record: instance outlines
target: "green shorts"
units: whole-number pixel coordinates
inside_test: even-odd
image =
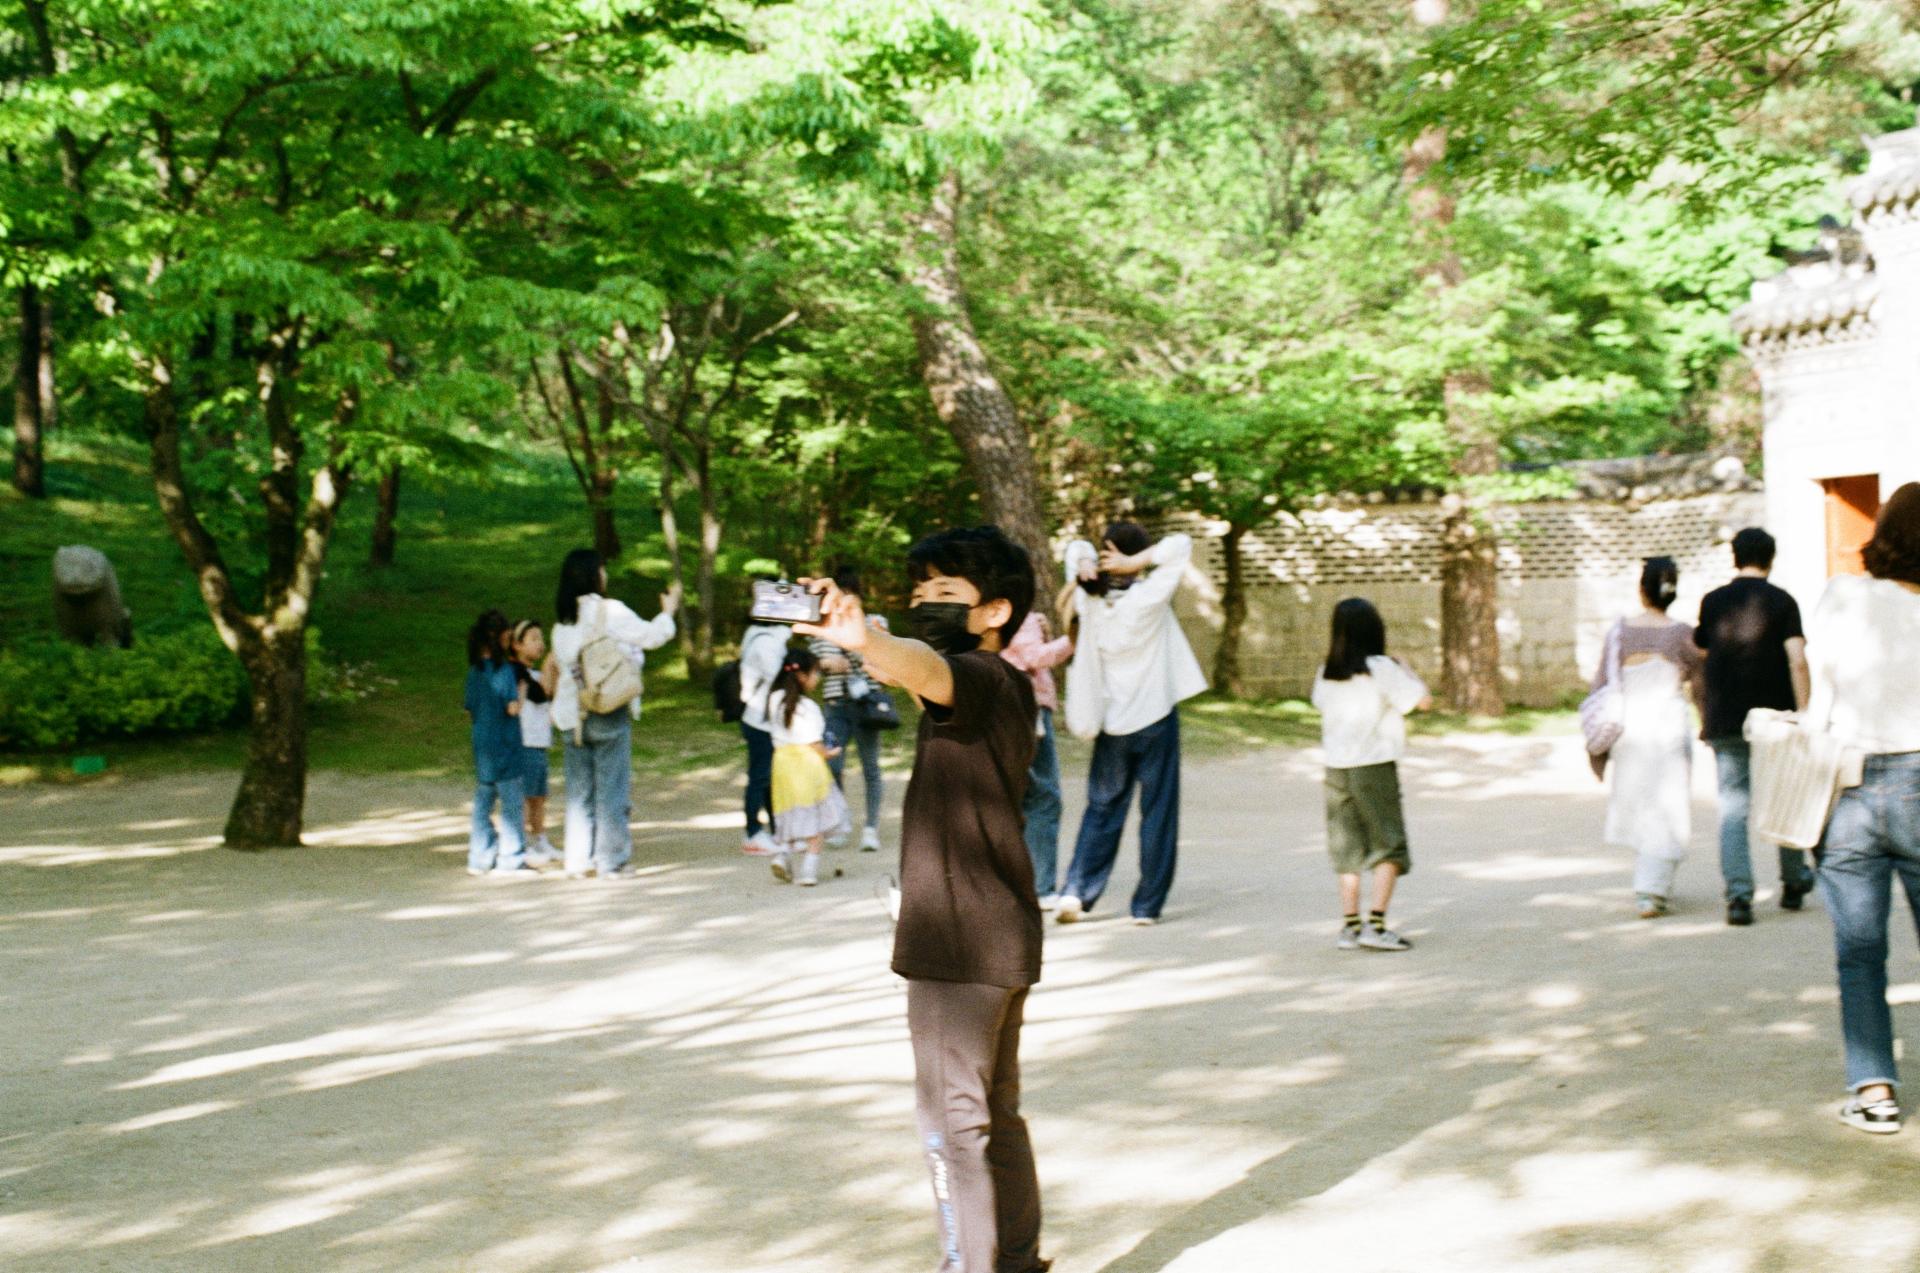
[[[1410,872],[1411,866],[1396,763],[1386,762],[1372,765],[1326,771],[1326,807],[1329,852],[1336,874],[1361,874],[1387,861],[1397,864],[1402,875]]]

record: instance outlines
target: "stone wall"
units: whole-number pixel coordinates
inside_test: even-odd
[[[1547,707],[1579,697],[1597,660],[1604,632],[1613,619],[1634,605],[1641,562],[1647,556],[1670,555],[1681,565],[1681,592],[1672,614],[1691,621],[1704,592],[1724,582],[1733,569],[1726,541],[1742,526],[1761,524],[1765,501],[1758,492],[1744,490],[1644,502],[1555,501],[1504,507],[1496,515],[1501,543],[1501,639],[1509,701]],[[1389,648],[1437,684],[1439,664],[1439,507],[1429,503],[1330,508],[1277,519],[1244,540],[1249,609],[1242,668],[1257,693],[1303,697],[1324,654],[1331,608],[1345,596],[1365,596],[1379,607],[1389,627]],[[1184,530],[1197,540],[1194,564],[1176,603],[1184,627],[1209,671],[1221,623],[1222,525],[1188,517],[1162,520],[1159,530]]]

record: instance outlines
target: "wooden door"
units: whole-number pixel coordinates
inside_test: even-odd
[[[1860,551],[1871,537],[1880,505],[1878,475],[1860,475],[1827,479],[1822,482],[1825,495],[1828,575],[1864,573]]]

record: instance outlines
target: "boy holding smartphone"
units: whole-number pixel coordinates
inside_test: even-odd
[[[1029,678],[998,656],[1032,608],[1035,574],[1026,553],[995,526],[943,531],[915,543],[909,554],[912,640],[869,627],[861,601],[825,580],[801,581],[822,599],[822,620],[794,628],[860,654],[873,676],[914,693],[924,707],[903,814],[900,875],[901,901],[891,968],[908,981],[908,1025],[915,1058],[917,1122],[932,1178],[942,1252],[941,1273],[1043,1273],[1050,1265],[1039,1256],[1040,1200],[1028,1131],[1019,1109],[1019,1041],[1027,993],[1040,975],[1041,921],[1021,813],[1034,747],[1035,704]]]

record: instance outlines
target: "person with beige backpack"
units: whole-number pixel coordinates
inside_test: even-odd
[[[1862,552],[1865,576],[1843,575],[1832,579],[1808,624],[1807,647],[1813,678],[1813,698],[1806,713],[1840,743],[1861,754],[1858,784],[1842,782],[1816,854],[1818,886],[1834,927],[1848,1098],[1838,1113],[1849,1126],[1875,1135],[1898,1132],[1901,1125],[1893,1021],[1887,999],[1891,881],[1898,874],[1916,923],[1920,926],[1920,674],[1920,483],[1907,483],[1894,492],[1880,512],[1872,538]]]
[[[564,869],[569,878],[630,876],[631,730],[641,705],[644,652],[664,646],[676,634],[677,591],[662,595],[659,615],[645,621],[622,602],[606,596],[607,574],[599,553],[579,548],[564,558],[557,594],[552,649],[560,671],[552,704],[552,722],[563,738],[565,786]]]

